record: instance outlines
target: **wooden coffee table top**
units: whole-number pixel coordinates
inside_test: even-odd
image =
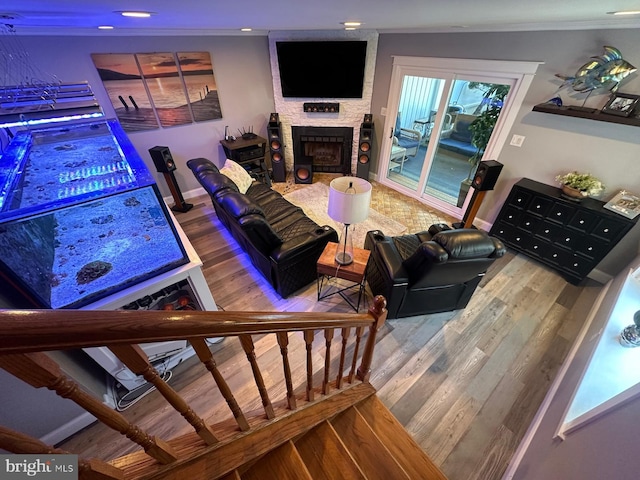
[[[354,257],[354,261],[348,265],[339,265],[335,260],[335,256],[338,244],[334,242],[329,242],[322,253],[317,263],[317,273],[323,275],[328,275],[359,283],[363,281],[368,260],[371,251],[354,247],[353,249]]]

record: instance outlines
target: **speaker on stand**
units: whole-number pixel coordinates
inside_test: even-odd
[[[493,190],[503,166],[504,165],[494,160],[480,161],[471,184],[474,189],[471,200],[463,217],[462,222],[457,222],[452,225],[455,229],[464,228],[473,228],[473,222],[487,191]]]
[[[158,172],[163,173],[163,174],[174,200],[175,204],[171,209],[172,211],[185,213],[190,210],[194,204],[186,203],[180,190],[177,182],[173,173],[177,168],[170,151],[168,147],[164,146],[156,146],[149,149],[149,152],[156,168]]]
[[[282,131],[278,113],[271,113],[267,129],[268,142],[271,160],[272,170],[272,176],[273,182],[286,182],[286,171],[284,153],[284,146],[282,136]]]
[[[363,123],[361,125],[358,146],[358,153],[356,171],[356,176],[368,180],[371,160],[373,153],[373,140],[374,130],[372,114],[365,114]]]

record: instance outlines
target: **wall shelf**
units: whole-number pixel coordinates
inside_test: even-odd
[[[564,106],[557,106],[553,104],[544,103],[533,106],[533,111],[551,114],[594,120],[599,121],[640,127],[640,117],[636,116],[625,117],[603,113],[600,111],[594,111],[582,110],[578,107]]]

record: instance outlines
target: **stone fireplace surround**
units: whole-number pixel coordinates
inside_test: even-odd
[[[269,33],[269,44],[274,96],[275,110],[279,115],[282,128],[282,137],[284,142],[285,164],[288,172],[293,171],[295,150],[292,127],[344,127],[352,129],[350,170],[344,169],[343,173],[356,174],[359,134],[360,126],[366,113],[371,113],[371,101],[378,39],[378,35],[376,31],[358,30],[354,31],[312,31],[296,32],[292,31],[274,32]],[[276,41],[297,40],[349,40],[367,40],[367,53],[363,93],[363,97],[359,99],[327,99],[305,98],[295,99],[282,97],[276,51],[275,45]],[[307,102],[334,102],[340,104],[339,112],[304,112],[303,104]]]

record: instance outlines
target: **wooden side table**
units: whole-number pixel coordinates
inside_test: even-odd
[[[354,261],[348,265],[339,265],[335,260],[335,256],[338,244],[334,242],[329,242],[322,253],[317,263],[317,281],[318,301],[324,299],[333,295],[338,294],[358,313],[365,286],[365,277],[366,267],[371,251],[354,247]],[[323,293],[325,282],[329,283],[331,278],[339,278],[352,283],[342,288],[337,286],[332,289],[329,284]],[[354,288],[358,288],[358,298],[356,305],[345,295],[345,291]]]

